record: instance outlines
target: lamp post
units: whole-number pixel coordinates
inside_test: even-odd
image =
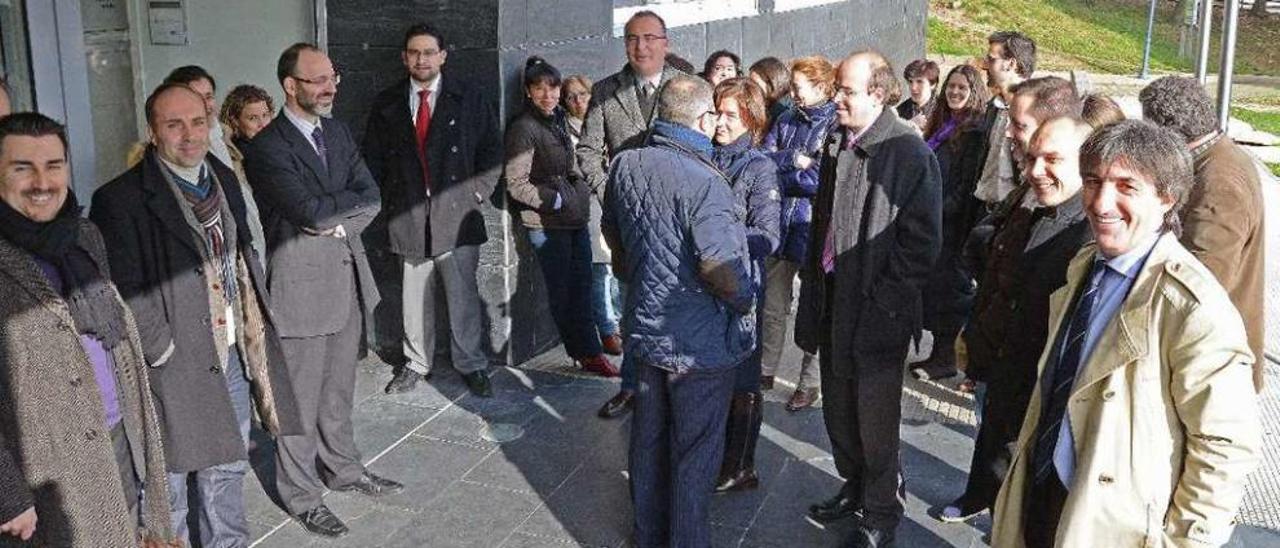
[[[1223,23],[1221,64],[1218,83],[1218,100],[1219,130],[1225,132],[1228,127],[1234,68],[1235,47],[1239,14],[1240,0],[1224,0],[1224,19]]]
[[[1157,0],[1151,0],[1149,7],[1146,37],[1141,68],[1138,77],[1145,80],[1149,75],[1149,68],[1157,4]]]
[[[1199,18],[1200,24],[1199,53],[1197,58],[1196,71],[1196,78],[1202,86],[1207,82],[1207,77],[1209,58],[1210,54],[1212,17],[1213,11],[1213,0],[1200,0],[1200,14]]]

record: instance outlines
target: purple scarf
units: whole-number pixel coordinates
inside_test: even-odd
[[[928,139],[927,143],[931,150],[935,150],[952,135],[959,124],[955,117],[951,117],[945,124]]]

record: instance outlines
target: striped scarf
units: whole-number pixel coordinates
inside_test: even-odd
[[[195,217],[204,229],[206,242],[221,276],[224,296],[228,303],[234,303],[237,293],[237,281],[232,251],[226,243],[222,216],[223,196],[219,187],[214,181],[206,164],[200,168],[199,184],[193,184],[176,174],[172,177],[190,206]]]

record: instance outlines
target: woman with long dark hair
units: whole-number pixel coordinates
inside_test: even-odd
[[[538,56],[528,58],[523,78],[526,101],[526,110],[511,123],[506,132],[504,176],[508,190],[543,272],[551,313],[567,352],[583,369],[608,377],[617,376],[617,370],[603,355],[602,343],[594,322],[591,303],[591,243],[588,228],[590,190],[575,173],[573,148],[560,101],[562,79],[558,70]]]
[[[765,107],[768,115],[768,123],[766,131],[770,128],[780,115],[792,107],[791,93],[791,74],[786,64],[775,57],[765,57],[753,63],[749,69],[749,76],[760,88],[764,94]]]
[[[728,177],[739,210],[743,211],[753,275],[757,282],[757,310],[763,301],[764,289],[763,271],[765,259],[775,251],[779,240],[779,196],[777,188],[777,173],[774,163],[757,148],[768,125],[763,92],[749,78],[734,78],[721,82],[715,89],[714,101],[718,117],[713,140],[715,144],[714,159],[717,165]],[[721,492],[756,488],[759,480],[754,468],[754,454],[760,431],[763,410],[760,380],[760,350],[758,344],[756,351],[743,363],[739,364],[727,425],[724,459],[715,490]]]
[[[911,369],[916,377],[924,380],[948,378],[957,374],[954,346],[957,336],[967,321],[975,291],[973,276],[961,263],[962,251],[966,238],[984,210],[982,204],[973,194],[984,160],[980,152],[988,131],[983,122],[986,103],[989,99],[986,88],[977,69],[968,65],[961,65],[952,69],[945,80],[942,92],[924,130],[924,138],[937,157],[943,181],[943,245],[932,276],[924,292],[924,327],[933,334],[932,354],[924,361],[913,365]]]

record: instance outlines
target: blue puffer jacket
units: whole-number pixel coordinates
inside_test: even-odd
[[[648,146],[623,151],[613,158],[607,183],[601,229],[611,249],[616,276],[628,285],[623,317],[624,351],[644,364],[675,372],[732,369],[753,351],[754,297],[756,288],[751,280],[746,233],[742,219],[736,215],[736,201],[724,174],[712,164],[710,139],[690,129],[658,120],[654,125]]]
[[[751,259],[760,262],[778,249],[780,238],[780,196],[778,186],[778,174],[774,163],[762,152],[752,146],[750,134],[746,134],[731,144],[716,147],[713,154],[714,162],[729,179],[740,214],[745,220],[747,238]]]
[[[782,197],[780,218],[781,228],[781,241],[776,255],[780,258],[800,263],[805,261],[812,217],[812,199],[817,195],[820,158],[819,150],[834,122],[836,108],[834,102],[829,101],[819,106],[792,108],[781,115],[764,139],[762,148],[777,166],[780,190]],[[803,154],[814,160],[808,169],[800,170],[795,167],[795,159],[798,154]]]

